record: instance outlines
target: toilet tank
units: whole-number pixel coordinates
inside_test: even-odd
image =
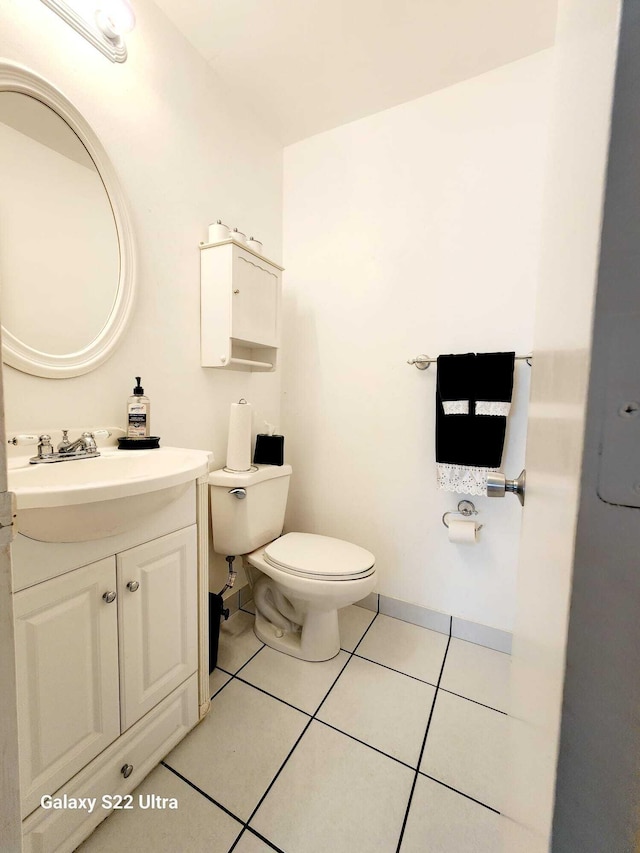
[[[209,474],[210,496],[210,506],[214,551],[225,556],[237,556],[246,554],[278,537],[282,533],[290,478],[292,469],[290,465],[275,466],[263,465],[249,472],[232,472],[220,469]],[[230,492],[235,489],[244,489],[247,497],[238,497]]]

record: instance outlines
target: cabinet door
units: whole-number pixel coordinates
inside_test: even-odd
[[[115,600],[108,602],[102,596],[110,591],[115,599],[116,581],[115,558],[111,557],[18,592],[14,597],[20,752],[20,769],[24,815],[39,805],[41,794],[52,793],[114,740],[120,734],[118,683],[117,605]]]
[[[127,551],[117,556],[119,623],[121,706],[122,731],[127,729],[193,673],[197,670],[198,657],[197,636],[197,533],[194,525]]]
[[[232,337],[237,340],[249,344],[273,347],[278,346],[278,318],[279,276],[277,272],[266,264],[262,264],[259,260],[239,253],[234,265],[232,305]]]

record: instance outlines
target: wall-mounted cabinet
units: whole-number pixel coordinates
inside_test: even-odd
[[[283,268],[245,246],[231,239],[215,243],[201,245],[201,366],[228,369],[273,371],[276,367],[278,347],[280,343],[281,275]]]

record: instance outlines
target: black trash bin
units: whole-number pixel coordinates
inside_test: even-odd
[[[213,671],[217,663],[221,617],[225,619],[229,618],[229,610],[224,608],[224,604],[222,594],[209,593],[209,673]]]

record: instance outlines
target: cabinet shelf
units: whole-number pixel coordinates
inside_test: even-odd
[[[229,366],[233,368],[234,366],[241,367],[246,367],[255,370],[274,370],[274,364],[270,362],[265,362],[248,359],[236,358],[231,357]]]
[[[281,291],[281,266],[232,239],[218,242],[200,244],[201,254],[201,364],[205,367],[251,371],[272,371],[276,369],[280,335]]]

